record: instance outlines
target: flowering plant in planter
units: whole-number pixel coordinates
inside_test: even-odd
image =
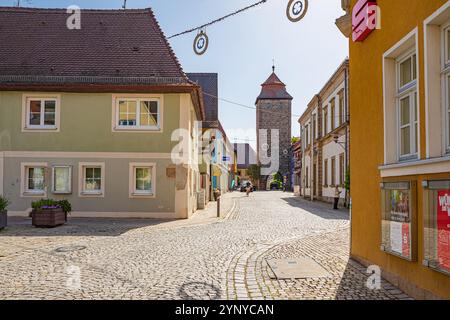
[[[1,196],[0,197],[0,230],[6,227],[7,223],[7,208],[9,204],[9,200]]]
[[[33,226],[40,227],[55,227],[63,224],[67,222],[67,214],[71,212],[72,208],[70,203],[66,200],[56,201],[52,199],[42,199],[32,203],[32,208],[33,210],[31,214]]]

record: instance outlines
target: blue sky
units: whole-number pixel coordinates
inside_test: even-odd
[[[190,34],[169,40],[172,46],[186,72],[219,72],[219,97],[253,107],[260,90],[260,85],[271,73],[272,59],[275,59],[276,73],[287,86],[289,93],[294,97],[293,106],[293,114],[302,114],[313,95],[318,92],[348,54],[348,43],[334,24],[334,20],[343,14],[340,6],[341,0],[310,0],[308,13],[303,20],[297,23],[292,23],[286,18],[285,11],[288,0],[269,0],[265,4],[206,29],[210,42],[208,52],[200,57],[193,54],[192,45],[195,34]],[[165,34],[170,35],[205,23],[255,2],[254,0],[128,0],[127,8],[137,8],[152,7]],[[220,101],[220,119],[232,141],[236,138],[254,140],[250,134],[255,128],[255,111]],[[124,0],[21,0],[23,6],[40,7],[65,7],[74,4],[84,8],[120,8]],[[293,117],[293,135],[299,135],[298,117]],[[17,0],[0,0],[0,6],[12,6]]]

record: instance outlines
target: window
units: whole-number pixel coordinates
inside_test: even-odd
[[[306,135],[306,148],[308,147],[310,143],[309,136],[309,125],[306,125],[305,129]]]
[[[387,51],[383,55],[383,96],[384,102],[383,106],[384,122],[384,165],[391,165],[401,162],[417,160],[419,154],[420,130],[418,130],[420,121],[418,113],[419,107],[419,100],[417,95],[419,83],[417,68],[418,56],[418,28],[416,27],[402,39]],[[382,171],[387,167],[383,166]]]
[[[44,182],[45,172],[45,168],[39,167],[29,167],[28,169],[27,167],[26,186],[26,190],[27,192],[36,193],[43,193],[45,187]]]
[[[328,107],[326,106],[323,110],[323,118],[324,132],[324,136],[326,136],[328,132]]]
[[[104,163],[79,163],[80,185],[80,196],[104,196],[104,184],[105,178],[104,176],[105,172],[105,168]]]
[[[53,190],[52,190],[54,194],[70,194],[72,191],[72,167],[68,166],[54,166],[53,169],[52,174]]]
[[[130,172],[129,176],[130,192],[130,198],[143,197],[155,197],[156,169],[156,165],[153,163],[130,163]]]
[[[46,195],[46,171],[47,163],[21,163],[21,181],[21,192],[22,196],[28,197],[32,197],[36,196],[43,197]]]
[[[398,82],[397,93],[398,117],[399,121],[398,125],[399,131],[399,152],[400,160],[416,159],[418,151],[418,138],[417,93],[417,82],[416,59],[416,53],[409,53],[406,57],[398,60],[397,63],[397,74]]]
[[[161,130],[161,115],[159,99],[151,99],[147,98],[137,99],[131,99],[125,98],[123,99],[116,99],[117,103],[115,112],[116,116],[115,122],[116,124],[116,129],[123,130]]]
[[[317,138],[316,135],[316,117],[317,116],[313,115],[312,120],[312,142],[315,142],[313,141]]]
[[[59,105],[58,98],[42,97],[37,97],[30,96],[25,98],[24,130],[57,130],[59,125]]]
[[[340,176],[339,182],[340,180],[340,186],[344,186],[345,180],[345,159],[344,154],[341,154],[339,157]]]
[[[326,158],[324,161],[324,186],[327,187],[328,187],[328,161]]]
[[[346,120],[345,111],[344,90],[341,90],[338,95],[339,97],[339,125],[343,125]]]
[[[332,99],[330,103],[331,117],[331,130],[333,131],[335,128],[336,115],[335,114],[335,99]]]
[[[334,156],[331,160],[331,185],[332,187],[336,186],[336,159]]]

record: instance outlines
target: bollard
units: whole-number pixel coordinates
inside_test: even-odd
[[[217,197],[217,218],[220,218],[221,216],[220,207],[221,197],[219,197],[221,196]]]

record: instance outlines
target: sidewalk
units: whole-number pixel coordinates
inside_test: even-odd
[[[199,210],[190,218],[189,222],[193,224],[202,223],[215,222],[222,219],[227,219],[232,212],[234,208],[236,203],[235,198],[240,196],[239,192],[235,191],[231,192],[225,194],[221,196],[220,201],[220,218],[217,217],[217,201],[212,201],[208,203],[205,209]]]

